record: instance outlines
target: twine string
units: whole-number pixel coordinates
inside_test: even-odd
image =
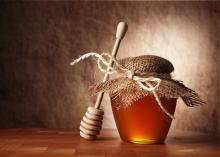
[[[149,91],[147,92],[152,92],[156,100],[158,105],[163,112],[172,119],[174,119],[174,116],[167,111],[162,104],[162,103],[156,91],[156,90],[159,86],[161,82],[161,78],[159,78],[163,76],[159,75],[155,76],[150,76],[142,77],[135,75],[135,72],[126,68],[125,68],[119,64],[117,60],[107,53],[102,53],[101,55],[97,53],[93,52],[89,52],[91,53],[87,53],[74,60],[69,64],[72,66],[73,66],[81,61],[90,57],[94,57],[97,59],[97,63],[98,67],[101,72],[111,75],[115,73],[119,73],[112,67],[108,67],[109,63],[109,60],[112,60],[117,68],[119,68],[125,76],[137,82],[139,86],[143,89]],[[151,83],[155,82],[154,83],[154,84]],[[105,67],[102,66],[104,65]],[[107,67],[109,68],[104,68]]]

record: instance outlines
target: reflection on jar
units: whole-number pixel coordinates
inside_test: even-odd
[[[149,94],[149,95],[145,96],[132,104],[129,106],[125,108],[121,108],[119,109],[115,107],[116,103],[114,99],[111,99],[112,110],[114,115],[114,117],[118,131],[122,140],[129,142],[135,143],[144,144],[163,143],[168,133],[172,120],[172,119],[167,116],[160,108],[158,104],[153,95]],[[176,99],[172,98],[160,97],[162,104],[166,109],[169,113],[174,114],[176,106]],[[123,103],[118,105],[123,106]]]

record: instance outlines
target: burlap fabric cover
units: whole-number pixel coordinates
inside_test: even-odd
[[[136,76],[146,77],[150,77],[150,76],[158,78],[162,80],[159,86],[156,91],[160,97],[173,98],[182,98],[186,105],[192,107],[196,105],[204,104],[204,101],[201,100],[197,93],[193,90],[187,87],[180,81],[172,79],[170,74],[174,69],[173,65],[167,60],[163,58],[157,56],[149,55],[143,55],[145,56],[131,57],[125,58],[117,61],[123,67],[133,71]],[[116,103],[114,107],[121,108],[126,107],[133,104],[134,102],[143,97],[152,93],[145,90],[138,85],[138,83],[130,78],[126,77],[123,74],[116,78],[103,83],[96,84],[91,88],[95,93],[100,92],[105,92],[110,94],[111,99],[114,99]],[[120,75],[121,71],[115,65],[114,69],[115,68]],[[154,82],[151,83],[154,84]]]

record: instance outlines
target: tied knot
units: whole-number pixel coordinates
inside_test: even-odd
[[[129,70],[128,73],[128,78],[133,79],[135,74],[136,73],[132,70]]]

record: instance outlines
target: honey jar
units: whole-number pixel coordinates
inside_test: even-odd
[[[155,99],[153,95],[147,95],[149,96],[145,96],[132,104],[128,107],[123,109],[118,109],[115,107],[115,101],[111,99],[112,109],[117,128],[119,132],[121,139],[128,142],[144,144],[163,143],[166,137],[172,121],[172,119],[167,117],[162,112],[159,108]],[[160,99],[163,105],[169,113],[173,114],[175,110],[176,106],[176,99],[172,98],[168,99],[170,98],[161,97]]]

